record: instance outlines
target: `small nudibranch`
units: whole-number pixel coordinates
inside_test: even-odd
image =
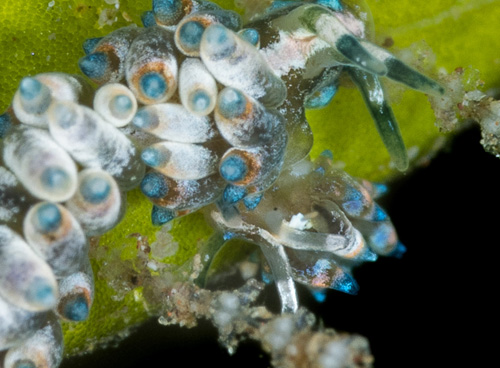
[[[6,165],[17,177],[26,189],[34,196],[43,200],[59,202],[69,199],[75,193],[77,182],[77,169],[75,163],[64,149],[55,142],[46,130],[35,128],[29,128],[19,125],[8,134],[3,141],[3,158]]]
[[[138,101],[144,104],[163,103],[170,99],[177,90],[178,78],[177,49],[176,51],[173,40],[173,34],[169,31],[157,26],[155,26],[145,29],[133,40],[125,60],[125,74],[128,85],[136,97]]]

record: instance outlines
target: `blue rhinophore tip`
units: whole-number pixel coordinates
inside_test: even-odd
[[[179,41],[183,47],[189,50],[199,50],[201,39],[205,28],[201,22],[195,21],[188,21],[182,25],[179,31]]]
[[[220,166],[219,170],[222,177],[226,180],[230,182],[240,181],[244,178],[247,173],[248,169],[246,164],[244,160],[237,156],[229,156],[223,160]]]
[[[19,87],[20,96],[25,100],[29,101],[34,99],[38,97],[42,91],[43,85],[41,82],[34,78],[26,77],[21,80]]]
[[[20,359],[22,360],[18,360],[14,363],[13,368],[37,368],[37,366],[32,360],[26,359]]]
[[[336,85],[331,85],[322,88],[311,95],[307,97],[304,103],[304,107],[311,109],[319,109],[327,106],[331,102],[337,91]]]
[[[77,295],[70,299],[66,300],[62,311],[61,312],[64,317],[72,321],[83,321],[87,319],[89,315],[89,306],[86,298],[82,295]]]
[[[160,73],[154,72],[148,72],[141,76],[139,82],[140,88],[142,92],[147,98],[154,99],[158,99],[165,95],[167,91],[168,87],[167,83],[164,77]]]
[[[244,197],[247,193],[247,191],[245,187],[237,186],[229,184],[225,187],[222,198],[224,202],[228,204],[232,204],[236,203]]]
[[[226,88],[220,92],[217,103],[218,103],[218,109],[222,116],[228,119],[232,119],[243,115],[246,109],[247,102],[244,94],[240,91],[233,88]]]
[[[12,121],[10,116],[7,112],[5,113],[0,115],[0,139],[4,138],[6,136],[12,125]]]
[[[212,99],[211,98],[207,93],[206,91],[202,90],[197,90],[190,94],[189,99],[190,105],[192,109],[193,110],[199,112],[205,111],[210,105]]]
[[[310,291],[313,297],[318,303],[322,303],[326,301],[327,293],[327,289],[325,288],[311,288]]]
[[[373,190],[374,190],[373,197],[377,198],[387,193],[389,189],[387,185],[379,183],[372,182]]]
[[[84,51],[86,55],[87,55],[93,52],[93,51],[97,45],[102,39],[104,37],[98,37],[94,38],[90,38],[85,40],[82,45]]]
[[[157,167],[161,165],[161,163],[165,161],[165,155],[157,149],[152,147],[147,147],[149,148],[144,149],[141,154],[141,158],[145,164],[151,167]]]
[[[141,18],[142,23],[145,28],[147,28],[155,26],[157,24],[155,19],[154,12],[152,11],[146,11],[142,13]]]
[[[335,278],[330,286],[330,288],[343,292],[348,294],[355,295],[357,294],[359,290],[359,286],[353,277],[346,273],[344,273],[340,276]]]
[[[255,46],[259,44],[260,39],[260,35],[258,31],[256,29],[252,28],[247,28],[245,29],[244,29],[239,33],[240,37]]]
[[[102,52],[96,52],[87,55],[81,58],[78,63],[81,70],[83,74],[92,79],[97,79],[101,78],[105,75],[108,70],[109,66],[109,59],[106,53]]]
[[[130,98],[129,96],[120,94],[113,97],[109,103],[109,107],[111,112],[116,116],[123,117],[128,115],[129,114],[133,107],[133,102]]]
[[[172,210],[154,205],[152,211],[151,216],[152,224],[156,226],[159,226],[164,224],[170,221],[175,218],[175,212]]]
[[[254,210],[260,202],[263,196],[263,193],[259,193],[257,194],[249,195],[243,199],[243,202],[245,206],[248,210]]]
[[[371,217],[371,220],[374,221],[384,221],[388,219],[388,215],[387,214],[378,204],[374,203],[374,211]]]
[[[158,173],[152,172],[145,175],[141,182],[140,186],[141,190],[146,197],[151,198],[162,198],[166,196],[169,190],[168,185],[163,176]]]
[[[51,309],[56,305],[57,301],[56,295],[56,291],[52,285],[45,279],[40,277],[35,277],[32,282],[29,286],[26,291],[26,296],[27,300],[41,307],[45,310]]]
[[[103,202],[108,199],[111,192],[111,186],[107,179],[102,177],[85,177],[80,184],[80,192],[83,198],[88,202],[94,204],[98,204]]]
[[[160,23],[164,23],[168,24],[176,20],[176,18],[182,15],[183,9],[182,4],[182,0],[153,0],[152,8],[154,14],[156,18]]]
[[[70,178],[67,172],[61,168],[57,167],[47,167],[42,173],[40,177],[40,181],[43,186],[48,190],[53,190],[57,191],[68,186],[70,181]]]
[[[36,220],[34,224],[35,228],[42,233],[45,234],[56,231],[61,225],[62,221],[62,217],[61,213],[59,209],[55,204],[47,202],[40,205],[37,210],[36,215]]]
[[[225,232],[224,232],[223,236],[223,240],[226,241],[230,240],[236,237],[236,234],[232,232],[227,231]]]
[[[393,257],[399,259],[401,259],[405,253],[406,253],[407,249],[402,243],[398,241],[396,248],[387,256]]]

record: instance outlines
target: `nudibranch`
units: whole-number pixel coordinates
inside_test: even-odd
[[[409,162],[393,112],[388,104],[379,78],[385,76],[425,93],[444,94],[444,88],[368,40],[370,34],[368,21],[359,8],[334,0],[274,1],[267,11],[243,25],[239,15],[206,0],[153,0],[153,9],[143,14],[143,27],[131,26],[118,29],[103,37],[90,39],[83,44],[84,55],[78,63],[85,77],[54,72],[23,78],[8,111],[0,117],[3,162],[0,168],[0,351],[6,350],[5,367],[58,367],[62,357],[62,339],[59,318],[72,321],[86,320],[93,301],[94,283],[88,255],[89,239],[112,229],[123,217],[126,192],[136,187],[153,203],[152,220],[157,226],[202,208],[211,224],[227,239],[237,237],[258,244],[266,259],[282,300],[282,312],[295,312],[298,307],[294,281],[316,288],[332,288],[355,294],[358,287],[350,272],[358,263],[375,260],[378,255],[399,255],[403,250],[388,216],[374,201],[386,188],[351,176],[332,167],[328,151],[312,162],[308,157],[313,138],[304,109],[325,107],[335,95],[342,75],[347,74],[358,87],[397,169],[405,171]]]

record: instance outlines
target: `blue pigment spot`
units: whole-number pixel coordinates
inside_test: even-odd
[[[169,190],[168,185],[161,174],[152,172],[145,175],[141,182],[140,187],[143,194],[149,198],[162,198],[166,196]]]
[[[315,300],[319,303],[321,303],[325,302],[327,295],[327,289],[311,289],[310,291]]]
[[[342,207],[347,213],[348,214],[352,216],[360,216],[363,208],[363,205],[361,201],[355,200],[354,200],[342,203]]]
[[[109,60],[107,54],[102,52],[95,52],[81,58],[78,63],[81,70],[87,77],[91,78],[100,78],[104,76],[108,70],[109,66]]]
[[[321,89],[307,98],[304,104],[305,107],[311,109],[317,109],[322,108],[326,106],[331,102],[335,95],[337,91],[337,87],[334,85],[330,86],[327,86]]]
[[[37,368],[36,364],[32,361],[27,359],[21,359],[23,360],[18,360],[14,363],[13,368]]]
[[[75,110],[71,107],[63,103],[57,103],[53,110],[53,114],[56,121],[59,126],[64,129],[69,129],[77,123],[78,119]]]
[[[31,283],[28,287],[25,294],[27,299],[28,300],[38,305],[48,309],[54,306],[57,301],[54,288],[52,286],[46,279],[39,277],[35,277]]]
[[[127,96],[125,95],[118,95],[114,97],[113,97],[109,104],[110,108],[110,109],[115,115],[122,116],[128,114],[131,110],[133,106],[132,100]]]
[[[38,207],[36,214],[36,220],[34,224],[37,230],[44,234],[52,232],[58,229],[61,225],[62,221],[62,217],[61,213],[59,209],[55,204],[51,203],[44,203]]]
[[[221,59],[230,56],[233,51],[235,46],[235,42],[229,36],[229,32],[224,26],[215,24],[207,28],[204,33],[204,38],[212,57],[215,59]]]
[[[327,149],[323,151],[320,154],[320,156],[326,157],[328,159],[333,160],[334,156],[333,157],[333,152],[331,150]]]
[[[260,194],[252,195],[245,197],[243,201],[245,206],[248,210],[254,210],[260,202],[263,196],[263,193],[258,193]]]
[[[246,28],[248,29],[244,29],[240,34],[240,38],[241,36],[242,38],[250,43],[255,46],[257,45],[260,39],[260,37],[259,33],[256,29],[252,28]]]
[[[66,300],[63,308],[62,313],[66,318],[70,320],[80,322],[78,321],[83,321],[87,319],[89,314],[89,306],[85,297],[81,295],[78,295],[72,299]]]
[[[156,149],[152,147],[147,147],[149,148],[144,149],[141,154],[141,158],[145,164],[151,167],[156,167],[160,165],[164,160],[164,155]]]
[[[357,294],[359,290],[359,286],[352,276],[349,275],[345,273],[341,276],[335,279],[330,287],[334,289],[348,294],[355,295]]]
[[[150,72],[145,74],[141,77],[139,82],[141,90],[145,96],[151,99],[158,99],[162,97],[167,91],[168,86],[163,76],[156,72]]]
[[[151,114],[145,109],[140,109],[136,114],[132,120],[132,123],[135,127],[144,129],[151,128],[154,120]]]
[[[387,256],[393,257],[399,259],[401,259],[406,252],[407,250],[405,246],[400,242],[398,242],[395,249]]]
[[[40,177],[41,184],[45,187],[45,189],[58,191],[57,190],[64,188],[68,185],[69,181],[69,177],[67,173],[63,169],[56,167],[47,167],[42,173]]]
[[[145,28],[147,28],[152,27],[156,25],[156,21],[154,16],[154,12],[152,11],[146,11],[142,13],[141,18],[142,23]]]
[[[247,191],[245,187],[237,186],[229,184],[225,188],[223,194],[223,200],[225,203],[232,204],[236,203],[244,197],[247,193]]]
[[[104,178],[100,177],[87,177],[81,182],[80,187],[80,192],[83,198],[88,202],[94,204],[98,204],[103,202],[109,197],[111,190],[111,186],[108,181]]]
[[[223,240],[227,241],[235,237],[236,235],[235,233],[231,232],[224,232],[223,236]]]
[[[374,206],[374,212],[372,216],[372,221],[384,221],[388,219],[388,217],[386,213],[379,205],[375,203]]]
[[[238,181],[242,180],[245,176],[248,170],[247,166],[245,162],[242,158],[235,156],[231,156],[223,160],[220,166],[220,173],[222,177],[226,180],[231,182]]]
[[[175,212],[167,208],[165,208],[154,205],[152,211],[151,217],[152,223],[153,225],[158,226],[162,225],[170,221],[175,218]]]
[[[219,94],[218,101],[219,112],[227,119],[232,119],[241,116],[245,111],[247,102],[245,97],[242,92],[232,88],[226,88]]]
[[[94,38],[91,38],[87,39],[84,41],[82,46],[84,51],[86,55],[90,54],[94,50],[97,45],[102,39],[104,37],[98,37]]]
[[[206,93],[207,92],[202,90],[198,90],[196,91],[190,95],[190,102],[191,108],[195,111],[201,112],[205,110],[210,106],[211,100],[210,96]]]
[[[28,100],[32,100],[39,96],[42,91],[43,86],[42,83],[37,80],[33,78],[27,77],[26,77],[22,79],[19,88],[20,95],[23,99]]]
[[[340,1],[338,0],[315,0],[314,2],[317,4],[324,6],[338,12],[341,12],[343,9],[343,7]]]
[[[179,40],[182,46],[189,50],[199,50],[200,42],[205,28],[200,22],[196,21],[189,21],[182,25],[179,31]]]

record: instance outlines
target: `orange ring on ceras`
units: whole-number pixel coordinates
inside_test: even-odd
[[[129,86],[134,93],[138,101],[147,105],[168,101],[174,94],[177,89],[177,81],[176,77],[172,72],[168,64],[165,63],[165,60],[156,60],[148,63],[138,68],[134,73],[130,81],[130,86]],[[165,79],[166,87],[167,85],[166,92],[159,98],[150,98],[144,95],[140,82],[141,78],[148,73],[158,73]]]
[[[232,147],[223,155],[219,169],[227,158],[231,156],[239,158],[243,160],[245,164],[246,168],[246,172],[243,178],[239,180],[231,181],[230,182],[235,185],[240,186],[246,186],[255,183],[262,175],[262,159],[261,155],[257,153],[253,154],[246,150],[235,147]]]

